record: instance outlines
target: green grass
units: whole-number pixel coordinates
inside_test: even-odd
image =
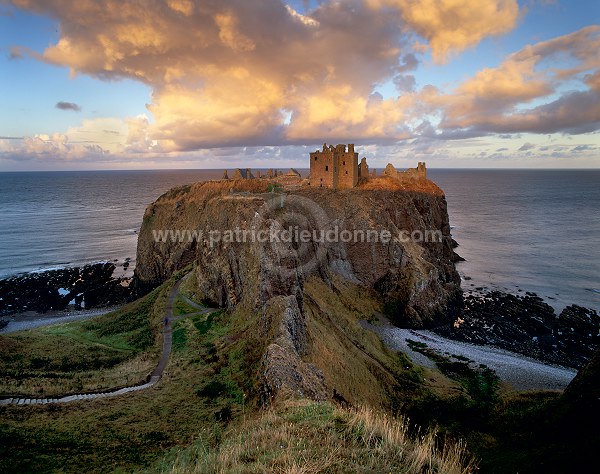
[[[158,326],[170,284],[163,289],[157,289],[141,299],[114,312],[88,320],[56,325],[0,336],[0,394],[7,396],[53,396],[84,391],[99,390],[141,382],[157,362],[160,349],[160,336]]]
[[[183,327],[178,323],[178,327],[173,330],[172,337],[172,347],[173,351],[180,351],[184,350],[187,344],[187,328]]]
[[[355,472],[430,473],[437,472],[449,474],[473,472],[475,466],[470,461],[463,448],[457,445],[437,443],[435,433],[426,433],[416,441],[408,435],[409,427],[405,419],[391,417],[375,410],[364,408],[353,410],[336,407],[329,403],[289,400],[227,431],[201,435],[192,445],[184,449],[172,449],[164,459],[146,472],[155,473],[203,473],[306,472],[311,473],[324,472],[338,473]]]
[[[263,333],[264,316],[241,304],[230,312],[224,311],[182,319],[175,324],[171,359],[162,380],[154,388],[120,397],[61,405],[0,407],[0,472],[129,472],[145,469],[154,472],[321,472],[454,472],[442,466],[439,456],[442,440],[466,439],[468,449],[480,458],[481,472],[587,472],[583,469],[568,470],[594,451],[599,435],[589,436],[580,427],[591,421],[566,414],[557,394],[531,394],[505,398],[497,397],[497,381],[487,367],[473,367],[456,357],[438,356],[440,370],[458,381],[451,384],[463,391],[440,394],[429,389],[423,379],[427,372],[411,363],[404,354],[388,351],[377,336],[358,324],[383,306],[371,293],[333,276],[330,286],[319,280],[306,281],[304,302],[309,335],[304,360],[320,366],[330,387],[354,407],[368,405],[372,408],[355,410],[305,401],[276,402],[270,410],[259,410],[261,362],[269,336]],[[42,330],[28,333],[33,339],[20,342],[16,335],[0,338],[1,347],[8,358],[27,359],[27,371],[45,373],[65,355],[80,356],[85,364],[109,364],[102,357],[151,354],[159,349],[165,301],[173,280],[156,290],[154,303],[143,300],[101,320],[53,328],[50,335]],[[416,443],[410,434],[416,425],[440,432]],[[144,353],[147,342],[137,336],[145,333],[144,313],[155,341]],[[89,370],[95,382],[110,383],[107,369]],[[71,386],[85,386],[84,371],[76,372]],[[388,414],[401,412],[409,415],[411,422],[398,422]],[[464,451],[452,451],[465,461]],[[429,460],[427,466],[417,463],[417,459]],[[64,369],[76,362],[68,358]],[[50,377],[43,386],[53,386]]]
[[[457,381],[464,387],[467,397],[459,398],[458,405],[462,404],[467,411],[474,411],[478,415],[472,418],[478,419],[486,416],[496,405],[500,399],[498,392],[499,388],[499,378],[493,370],[484,365],[473,365],[468,358],[454,355],[448,357],[431,349],[424,343],[407,338],[407,343],[412,350],[422,353],[434,361],[441,372],[450,378]]]
[[[267,192],[270,193],[280,193],[284,192],[284,189],[280,184],[276,183],[269,183],[267,187]]]
[[[25,407],[6,406],[0,408],[0,472],[102,472],[117,470],[128,472],[151,465],[172,447],[188,445],[196,439],[199,432],[216,432],[240,415],[249,401],[248,388],[242,388],[243,382],[253,384],[255,379],[247,376],[245,361],[229,353],[246,354],[244,339],[230,341],[228,335],[232,326],[245,324],[246,320],[234,321],[231,314],[223,312],[212,318],[210,327],[201,333],[190,319],[178,321],[175,331],[181,330],[185,337],[174,335],[174,347],[169,364],[160,382],[154,388],[120,397],[61,405],[48,405]],[[155,324],[162,324],[159,317]],[[224,389],[209,390],[215,387]]]
[[[176,298],[173,309],[174,316],[178,316],[190,314],[194,313],[199,311],[199,309],[195,308],[180,298]]]
[[[216,318],[219,318],[221,312],[214,312],[207,315],[199,315],[192,318],[193,326],[202,334],[206,334],[211,328]]]

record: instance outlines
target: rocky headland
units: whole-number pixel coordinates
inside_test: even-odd
[[[387,176],[362,181],[354,189],[338,190],[285,183],[275,180],[225,180],[199,183],[170,190],[147,208],[139,237],[135,278],[136,291],[142,293],[162,283],[178,270],[193,265],[198,290],[206,302],[232,310],[238,308],[259,316],[260,325],[257,329],[265,340],[260,366],[264,392],[270,396],[285,387],[313,398],[326,398],[335,375],[311,359],[311,329],[306,316],[322,309],[313,290],[321,283],[334,295],[341,293],[340,287],[365,288],[395,325],[407,328],[428,328],[450,339],[482,345],[491,345],[532,357],[548,363],[580,368],[588,361],[598,345],[600,318],[595,311],[573,305],[565,308],[558,317],[552,308],[534,294],[519,296],[496,292],[463,295],[455,264],[461,258],[453,251],[457,244],[451,237],[444,192],[431,181],[399,182]],[[341,231],[364,232],[369,230],[390,231],[390,242],[341,241]],[[296,231],[331,231],[337,231],[338,240],[301,242]],[[439,232],[439,243],[396,238],[405,234]],[[290,239],[259,241],[256,237],[261,230],[271,233],[292,230]]]
[[[271,180],[228,180],[201,183],[173,189],[147,207],[139,236],[135,282],[139,291],[161,284],[177,270],[193,264],[198,290],[208,302],[230,309],[243,308],[246,313],[259,316],[256,331],[261,334],[262,350],[260,375],[264,394],[269,398],[284,388],[316,399],[330,397],[335,377],[346,376],[310,358],[318,335],[313,333],[306,314],[324,313],[326,302],[342,297],[350,306],[358,306],[361,292],[378,301],[396,323],[411,327],[430,327],[454,320],[461,305],[460,279],[456,270],[444,193],[431,181],[420,181],[410,185],[379,177],[353,189],[339,190],[306,186],[285,187]],[[403,232],[437,232],[438,242],[420,242],[397,238]],[[363,234],[369,230],[390,233],[390,242],[343,238]],[[252,240],[252,235],[274,235],[290,229],[294,235],[289,239],[269,238],[264,241]],[[295,232],[304,230],[318,237],[304,243]],[[339,238],[318,240],[319,231],[337,232]],[[238,237],[247,234],[244,242],[234,235],[239,230]],[[194,239],[183,236],[192,230]]]

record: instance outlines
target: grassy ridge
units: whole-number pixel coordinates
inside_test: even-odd
[[[0,407],[0,472],[130,472],[142,469],[155,472],[468,472],[474,467],[459,442],[444,444],[444,440],[466,439],[468,449],[479,457],[480,472],[565,472],[592,451],[597,438],[577,435],[581,420],[567,423],[572,417],[564,412],[558,394],[518,394],[508,398],[498,395],[496,378],[483,367],[472,371],[460,357],[439,357],[437,361],[451,385],[432,387],[446,377],[415,366],[404,356],[387,350],[376,335],[363,329],[359,323],[382,309],[382,304],[367,291],[334,276],[329,285],[319,280],[306,281],[304,302],[307,318],[309,351],[304,360],[318,364],[341,406],[298,400],[278,401],[268,410],[260,411],[258,382],[266,343],[261,316],[242,303],[233,310],[197,316],[175,322],[171,359],[162,379],[154,388],[116,398],[57,405]],[[45,356],[50,367],[61,363],[64,354],[92,353],[81,364],[106,364],[109,357],[141,356],[158,352],[166,297],[179,274],[146,298],[118,312],[95,320],[27,332],[32,339],[19,340],[20,334],[0,339],[1,344],[13,344],[12,354],[30,357],[28,370],[43,372],[47,367],[35,368],[34,357]],[[181,286],[184,294],[195,301],[201,301],[189,279]],[[90,376],[105,383],[113,369],[90,370]],[[189,314],[196,310],[179,298],[175,308],[176,314]],[[389,415],[401,411],[408,414],[415,425]],[[43,387],[57,387],[49,376]],[[154,343],[148,344],[147,333],[151,332]],[[415,431],[417,424],[431,431]]]
[[[98,390],[135,383],[142,380],[158,361],[160,336],[157,323],[160,319],[161,309],[168,293],[166,289],[157,289],[143,298],[114,312],[88,320],[56,325],[0,336],[0,394],[7,396],[52,396],[85,391]]]

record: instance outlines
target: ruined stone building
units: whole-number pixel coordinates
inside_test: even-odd
[[[250,169],[246,168],[245,170],[238,168],[234,171],[233,179],[253,179],[255,178]]]
[[[358,164],[358,153],[354,151],[354,144],[349,144],[346,150],[346,145],[339,144],[334,147],[324,144],[323,150],[310,153],[310,186],[329,187],[338,189],[351,188],[356,186],[361,175],[361,168],[368,170],[368,166],[365,158],[361,163],[361,167]]]
[[[400,171],[396,170],[392,164],[388,164],[382,174],[384,176],[388,176],[395,179],[400,181],[413,180],[426,180],[426,166],[425,162],[418,162],[417,168],[409,168],[404,171]]]

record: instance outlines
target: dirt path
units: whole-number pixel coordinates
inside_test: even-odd
[[[182,319],[210,313],[218,310],[214,308],[205,308],[199,311],[177,317],[173,316],[173,307],[176,299],[179,295],[187,302],[191,300],[179,294],[179,289],[184,280],[188,278],[192,273],[188,273],[174,285],[168,297],[164,315],[167,319],[163,332],[163,350],[157,366],[154,370],[148,377],[145,383],[104,392],[76,394],[57,398],[11,398],[0,400],[0,405],[29,405],[55,403],[66,403],[79,400],[87,400],[113,397],[149,388],[156,384],[160,379],[168,363],[172,347],[172,332],[173,324]],[[193,307],[200,308],[202,307],[194,303]]]

